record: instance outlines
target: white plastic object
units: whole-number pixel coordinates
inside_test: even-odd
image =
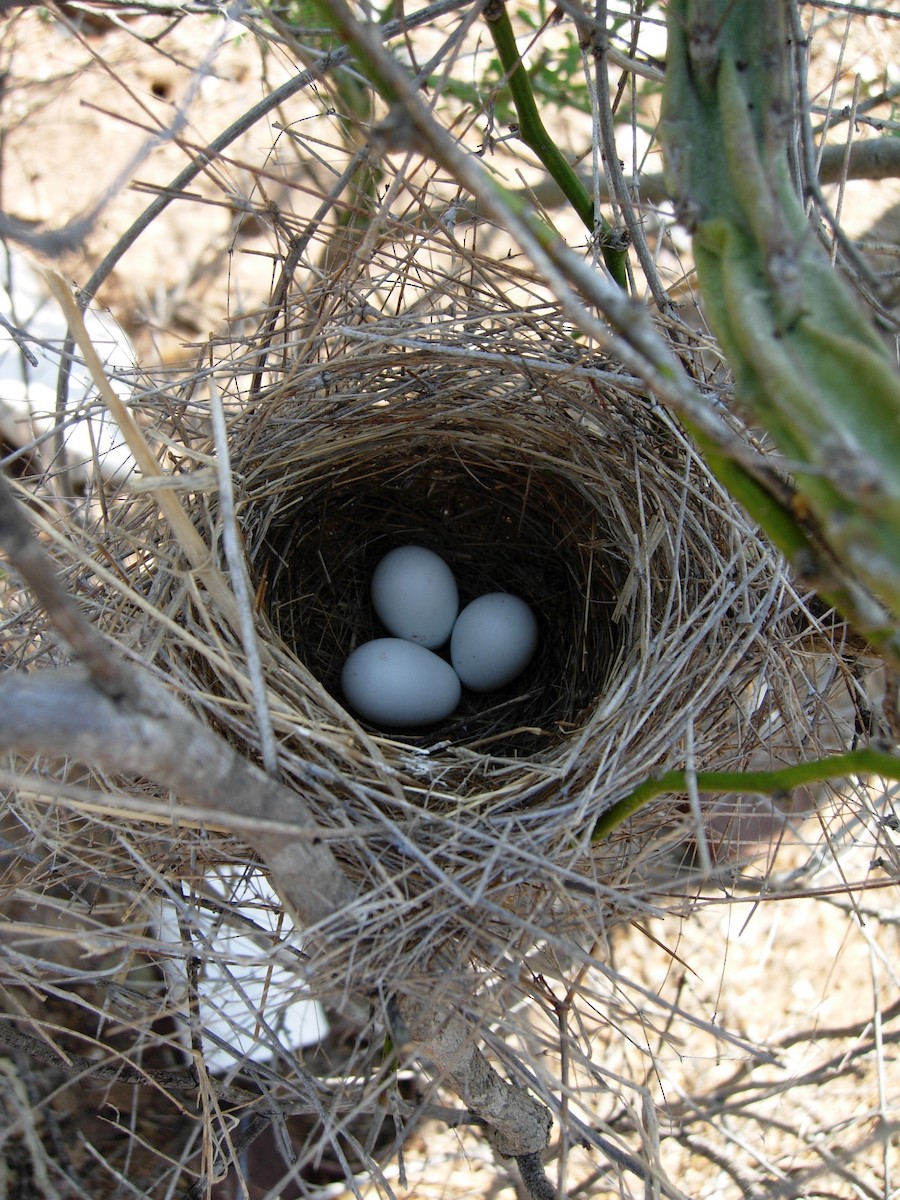
[[[59,425],[66,466],[76,481],[83,483],[93,475],[95,458],[102,478],[118,483],[124,482],[136,466],[115,422],[99,398],[89,370],[79,359],[76,347],[69,377],[66,407],[61,421],[57,417],[57,385],[62,348],[67,335],[67,323],[58,305],[27,258],[0,242],[0,387],[0,433],[8,444],[18,450],[32,445],[47,469],[54,471],[52,430]],[[129,337],[108,313],[89,309],[85,314],[85,326],[116,393],[126,404],[133,397],[137,358]]]

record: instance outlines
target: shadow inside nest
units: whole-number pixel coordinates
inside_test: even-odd
[[[612,509],[602,501],[588,502],[579,472],[577,423],[567,417],[537,421],[538,438],[524,430],[527,418],[500,404],[471,405],[463,415],[404,401],[368,410],[335,412],[313,440],[304,439],[301,459],[273,464],[269,448],[257,463],[242,461],[249,515],[245,527],[261,529],[252,551],[253,568],[274,632],[340,703],[340,671],[349,653],[360,643],[387,633],[373,612],[369,589],[374,566],[394,546],[413,543],[434,550],[449,564],[459,585],[461,608],[484,592],[512,592],[525,600],[539,619],[539,650],[524,674],[502,691],[479,695],[464,690],[462,703],[450,719],[427,729],[399,731],[404,741],[429,745],[444,743],[501,756],[536,752],[583,722],[626,646],[627,620],[612,619],[630,571]],[[280,473],[283,486],[271,491]]]

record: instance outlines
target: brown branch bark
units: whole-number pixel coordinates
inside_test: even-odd
[[[846,179],[851,180],[876,180],[900,178],[900,138],[881,137],[855,142],[850,147]],[[637,201],[645,206],[664,202],[670,195],[662,172],[641,175],[637,182]],[[824,150],[818,176],[819,184],[831,184],[841,181],[846,150],[846,145],[827,145]],[[557,183],[548,177],[529,188],[528,195],[547,207],[559,207],[568,203]],[[476,218],[480,212],[477,200],[473,199],[458,206],[457,224]],[[610,201],[612,195],[609,180],[601,175],[596,188],[600,202]],[[586,187],[593,191],[596,184],[585,174],[582,178]]]
[[[251,764],[181,704],[141,666],[127,666],[89,623],[58,581],[47,556],[33,536],[5,480],[0,475],[0,543],[52,618],[62,622],[69,647],[83,658],[81,666],[30,673],[10,671],[0,678],[0,750],[23,754],[62,754],[112,773],[146,779],[159,788],[208,811],[215,822],[227,825],[229,814],[258,822],[247,840],[271,870],[274,883],[314,945],[339,947],[358,933],[357,906],[366,903],[331,852],[304,799]],[[397,1042],[406,1041],[417,1056],[441,1077],[486,1126],[496,1148],[505,1156],[535,1158],[546,1146],[552,1118],[546,1108],[516,1084],[504,1082],[477,1047],[473,1026],[436,997],[430,1002],[398,992],[394,996],[400,1029],[391,1031]],[[357,994],[348,1005],[368,1016],[372,1009],[370,997]]]

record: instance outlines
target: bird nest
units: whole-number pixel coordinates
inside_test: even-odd
[[[70,580],[100,628],[159,673],[243,754],[263,760],[260,703],[272,728],[282,777],[304,795],[354,883],[378,888],[393,871],[406,880],[406,901],[452,936],[460,888],[510,886],[507,908],[523,880],[569,907],[571,880],[589,875],[602,884],[610,911],[630,911],[623,890],[634,864],[685,840],[682,801],[669,801],[599,848],[591,840],[598,818],[650,777],[671,767],[736,769],[797,754],[819,692],[794,688],[796,646],[809,630],[809,616],[773,553],[700,459],[672,416],[655,403],[644,385],[595,348],[581,345],[561,315],[547,303],[455,293],[445,282],[423,315],[367,305],[364,291],[345,284],[340,295],[301,291],[265,314],[258,334],[222,355],[215,369],[228,419],[227,447],[210,436],[204,407],[193,399],[201,374],[177,397],[159,389],[142,404],[163,444],[192,521],[226,573],[247,576],[254,598],[251,642],[228,623],[160,509],[150,481],[103,511],[97,530],[71,527],[59,550]],[[340,668],[355,646],[382,633],[368,595],[373,567],[388,550],[408,542],[435,549],[454,569],[462,604],[487,591],[515,592],[531,606],[539,625],[538,651],[524,674],[500,693],[468,694],[449,719],[424,729],[384,731],[360,721],[343,701]],[[429,946],[410,947],[402,904],[391,913],[398,940],[419,962]],[[231,522],[243,560],[227,559],[223,531]],[[464,953],[476,952],[480,926],[467,920]],[[232,470],[211,484],[212,465],[227,452]],[[21,628],[36,628],[30,606]]]
[[[598,843],[596,821],[650,777],[671,767],[738,769],[795,758],[823,704],[824,688],[804,686],[797,654],[810,655],[811,618],[776,557],[709,472],[672,416],[655,404],[645,385],[593,346],[582,345],[553,306],[495,299],[478,304],[443,291],[426,314],[374,313],[351,288],[323,314],[321,295],[300,292],[214,367],[228,434],[210,432],[200,370],[185,389],[147,392],[138,407],[167,455],[165,485],[175,488],[217,571],[247,588],[249,628],[224,611],[205,571],[160,507],[159,479],[145,479],[82,519],[64,521],[34,493],[44,537],[79,604],[121,650],[147,666],[241,753],[267,766],[266,724],[282,780],[299,793],[359,895],[351,913],[339,913],[310,974],[295,956],[285,1013],[300,993],[338,1009],[347,993],[379,997],[389,985],[432,999],[437,971],[442,998],[461,1011],[482,1013],[506,1036],[523,1036],[528,1025],[518,1006],[534,999],[533,972],[566,980],[597,957],[597,929],[647,912],[680,887],[676,872],[696,817],[678,797],[664,798]],[[70,877],[94,876],[112,914],[140,880],[140,912],[179,911],[177,933],[157,925],[150,944],[170,976],[179,956],[220,955],[209,947],[210,911],[281,953],[284,912],[247,853],[235,813],[183,813],[146,783],[57,763],[40,766],[39,793],[71,795],[75,813],[59,820],[52,842]],[[524,675],[502,692],[471,696],[441,725],[389,732],[361,722],[343,702],[340,668],[354,647],[381,632],[368,595],[373,568],[385,552],[407,542],[434,548],[453,568],[463,603],[490,590],[520,594],[537,616],[540,648]],[[34,605],[18,592],[7,628],[10,661],[50,663],[55,656]],[[242,1065],[249,1041],[286,1061],[295,1047],[251,1013],[250,1000],[234,1023],[231,1058]],[[358,1037],[347,1079],[375,1070],[380,1036],[375,1011]],[[42,829],[42,803],[23,798],[21,824]],[[243,871],[255,898],[222,901]],[[161,1039],[164,1066],[181,1034],[167,1029]],[[170,881],[187,879],[197,893],[190,905]],[[151,998],[142,1019],[148,1030],[160,1016]]]
[[[229,438],[237,518],[255,599],[257,632],[283,771],[311,801],[317,819],[339,838],[339,853],[354,880],[372,882],[387,861],[410,878],[409,888],[448,920],[447,889],[474,869],[497,881],[529,862],[529,883],[556,881],[556,871],[597,869],[589,838],[599,816],[653,773],[689,760],[698,768],[745,766],[764,739],[773,754],[790,723],[781,683],[788,678],[799,605],[779,562],[707,471],[674,421],[649,398],[643,385],[600,355],[580,350],[556,312],[496,304],[452,318],[357,320],[358,302],[352,295],[312,337],[304,335],[317,299],[298,298],[283,329],[268,328],[267,367],[254,353],[252,386],[233,402]],[[404,542],[428,546],[451,564],[463,604],[486,591],[514,592],[527,601],[539,619],[539,650],[525,674],[499,694],[467,695],[452,717],[425,730],[385,731],[359,721],[343,702],[340,669],[355,645],[382,634],[368,594],[373,567],[386,551]],[[246,753],[257,747],[241,645],[221,654],[222,629],[210,640],[208,615],[187,617],[195,636],[167,643],[167,669]],[[209,544],[217,544],[222,513],[204,497],[193,514]],[[159,564],[154,588],[183,591],[179,564]],[[137,507],[123,521],[131,529],[147,520]],[[662,845],[657,813],[646,834]]]
[[[481,6],[429,6],[373,27],[457,152],[419,144],[397,106],[359,105],[359,66],[328,32],[295,30],[296,6],[250,6],[243,37],[200,7],[121,30],[125,43],[66,42],[113,70],[65,69],[66,88],[107,76],[114,91],[81,93],[90,113],[160,126],[146,148],[152,201],[133,224],[133,191],[111,204],[90,247],[65,272],[139,324],[154,341],[152,376],[126,366],[113,389],[129,401],[153,455],[129,481],[109,460],[110,417],[87,383],[64,414],[53,377],[48,412],[7,459],[15,487],[76,606],[145,688],[151,673],[190,735],[263,766],[284,807],[253,811],[241,786],[192,787],[188,734],[177,782],[147,755],[116,762],[104,691],[90,742],[5,755],[0,808],[0,986],[8,1000],[0,1031],[0,1177],[24,1194],[321,1195],[331,1173],[353,1192],[482,1195],[505,1188],[503,1173],[450,1178],[456,1159],[478,1168],[496,1107],[474,1103],[450,1049],[478,1046],[501,1077],[552,1113],[558,1194],[809,1191],[835,1166],[857,1191],[888,1175],[885,1132],[860,1124],[888,1073],[890,1004],[876,936],[890,937],[891,793],[852,779],[816,794],[813,821],[793,820],[811,796],[714,796],[702,787],[752,786],[739,773],[809,763],[878,730],[865,674],[873,659],[819,603],[798,595],[778,556],[714,477],[668,407],[696,383],[703,410],[773,485],[784,463],[731,412],[727,363],[695,311],[693,262],[670,216],[668,188],[648,171],[657,153],[660,6],[624,5],[609,28],[620,84],[606,87],[606,45],[555,19],[529,32],[524,61],[559,145],[605,213],[636,235],[629,301],[608,283],[574,209],[560,203],[510,117]],[[500,693],[470,694],[443,724],[389,731],[359,720],[341,694],[341,666],[354,647],[381,633],[368,593],[374,565],[389,548],[409,541],[434,549],[451,564],[463,601],[498,589],[523,596],[539,620],[539,650],[524,675]],[[15,562],[0,571],[0,670],[41,686],[78,677],[64,666],[66,622],[23,584]],[[798,80],[854,113],[827,20],[816,20],[814,43],[796,37]],[[67,182],[52,176],[48,226],[21,228],[42,247],[88,228],[117,186],[56,209]],[[312,844],[338,883],[317,908],[292,855]],[[580,48],[593,120],[555,106]],[[846,172],[857,151],[827,117],[813,148]],[[508,213],[542,214],[558,237],[524,216],[504,229],[488,176],[516,191]],[[26,66],[10,73],[11,94],[31,94],[37,54],[25,15]],[[611,822],[671,769],[678,788]],[[416,1002],[441,1025],[466,1027],[456,1048],[416,1020]],[[677,387],[652,395],[668,347],[682,364]],[[215,330],[196,362],[184,361],[180,339]],[[28,119],[8,146],[44,142]],[[139,735],[152,712],[120,704]],[[109,275],[138,237],[146,250]],[[728,829],[735,801],[751,814]]]

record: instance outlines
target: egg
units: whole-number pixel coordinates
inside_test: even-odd
[[[517,596],[505,593],[489,593],[479,597],[466,606],[459,615],[452,632],[450,654],[453,667],[464,685],[474,691],[483,692],[499,689],[514,680],[526,667],[535,653],[538,639],[537,621],[531,609]]]
[[[432,724],[450,716],[459,703],[461,692],[460,681],[453,668],[435,653],[421,645],[398,638],[380,638],[362,644],[349,655],[342,672],[342,688],[347,702],[362,717],[382,727],[412,727]]]
[[[411,641],[429,649],[436,649],[448,640],[459,610],[458,590],[452,571],[439,555],[421,546],[407,545],[391,550],[377,565],[372,578],[371,592],[374,608],[387,630],[396,637]]]

